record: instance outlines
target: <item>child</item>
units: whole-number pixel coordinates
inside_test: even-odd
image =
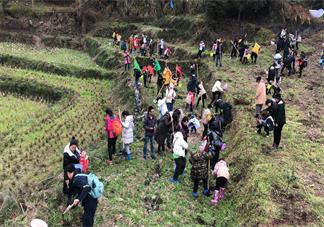
[[[196,133],[198,128],[200,127],[200,125],[199,121],[193,113],[190,118],[188,123],[189,129],[191,133]]]
[[[258,134],[261,134],[262,127],[263,128],[266,133],[266,137],[269,137],[269,132],[273,130],[274,124],[274,120],[268,111],[263,110],[261,113],[261,119],[258,120],[257,131]]]
[[[191,173],[191,178],[194,184],[193,189],[192,195],[193,197],[197,197],[198,195],[197,191],[198,189],[199,183],[202,179],[203,183],[203,188],[204,186],[203,194],[207,197],[209,193],[208,186],[208,161],[211,157],[210,153],[206,152],[207,150],[207,137],[205,137],[200,147],[198,152],[191,154],[190,164],[191,163],[192,164]]]
[[[173,156],[175,163],[176,166],[173,177],[169,180],[170,182],[175,183],[179,183],[178,178],[184,171],[186,160],[185,150],[188,149],[188,143],[184,140],[183,135],[180,131],[178,131],[174,134],[173,143]]]
[[[300,57],[298,60],[299,70],[299,78],[303,77],[302,76],[302,73],[303,69],[307,67],[308,60],[304,52],[301,52]]]
[[[214,202],[214,206],[217,207],[218,205],[219,200],[221,200],[224,198],[224,194],[225,186],[229,178],[229,170],[227,166],[227,163],[223,160],[225,159],[220,159],[215,166],[214,170],[212,172],[213,176],[217,177],[216,178],[216,186],[214,194],[214,198],[212,201],[213,204]]]
[[[127,160],[131,160],[131,153],[130,146],[133,142],[133,135],[134,123],[133,121],[134,119],[132,115],[130,115],[128,111],[123,111],[122,114],[122,118],[123,120],[121,121],[122,127],[122,140],[125,154],[125,158],[127,158]]]
[[[88,155],[87,157],[86,151],[82,151],[80,155],[80,163],[82,166],[82,173],[85,173],[87,170],[89,162]]]
[[[248,64],[248,62],[249,50],[247,46],[244,50],[243,61],[242,59],[242,64]]]

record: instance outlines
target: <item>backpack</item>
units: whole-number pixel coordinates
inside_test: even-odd
[[[113,134],[117,137],[118,136],[122,133],[122,126],[120,121],[118,117],[115,117],[112,122],[112,130]]]
[[[75,176],[86,176],[87,178],[88,184],[91,188],[91,191],[88,193],[95,199],[97,199],[101,197],[104,191],[104,186],[103,184],[98,178],[95,174],[91,173],[87,174],[89,175],[85,174],[78,174]]]

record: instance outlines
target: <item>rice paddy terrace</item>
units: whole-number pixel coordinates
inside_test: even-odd
[[[65,198],[62,193],[62,151],[72,135],[76,135],[82,147],[90,154],[90,170],[100,176],[105,185],[106,190],[97,210],[95,222],[97,226],[131,226],[176,225],[193,226],[318,225],[323,224],[323,173],[323,124],[323,87],[319,82],[321,74],[315,63],[310,65],[302,79],[288,78],[283,80],[284,97],[287,103],[287,116],[288,122],[283,131],[283,149],[276,153],[271,150],[272,138],[263,138],[255,133],[253,113],[253,101],[255,89],[255,76],[261,74],[271,62],[273,49],[266,45],[256,65],[243,66],[225,54],[223,69],[217,69],[207,55],[200,62],[199,77],[210,91],[216,78],[222,78],[230,87],[224,98],[234,104],[235,120],[223,135],[229,148],[221,155],[228,160],[231,172],[231,178],[225,200],[221,202],[217,210],[210,206],[210,199],[200,196],[197,200],[191,197],[190,163],[180,185],[172,185],[168,181],[173,169],[171,155],[159,156],[158,160],[145,162],[141,160],[143,128],[140,120],[136,128],[136,141],[132,146],[134,160],[127,162],[116,156],[113,166],[106,166],[106,143],[103,127],[104,110],[108,105],[116,111],[127,109],[132,111],[134,106],[133,76],[123,72],[121,52],[110,43],[111,31],[117,28],[126,34],[145,31],[157,38],[167,38],[165,31],[179,31],[169,42],[176,50],[169,64],[172,69],[176,63],[181,64],[186,72],[193,56],[198,35],[184,42],[182,35],[188,26],[201,26],[203,17],[192,18],[167,17],[156,22],[138,22],[130,24],[119,20],[115,22],[100,22],[72,48],[59,45],[46,45],[36,46],[26,42],[30,37],[28,33],[17,37],[16,31],[1,31],[6,38],[0,44],[0,147],[0,226],[26,225],[31,218],[39,217],[47,221],[50,226],[79,226],[82,209],[75,209],[63,218],[61,214],[65,204]],[[301,48],[308,53],[315,62],[318,56],[315,46],[324,39],[322,30],[308,36]],[[143,109],[152,104],[156,90],[155,84],[150,84],[148,89],[142,89]],[[187,77],[177,91],[176,107],[183,108]],[[192,149],[197,149],[199,140],[194,134],[189,142]],[[141,64],[151,61],[146,57],[137,57]],[[18,38],[12,43],[8,37]],[[180,23],[183,27],[175,28]],[[163,68],[164,61],[160,60]]]

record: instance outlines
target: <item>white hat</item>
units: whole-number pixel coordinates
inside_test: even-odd
[[[278,53],[274,55],[274,59],[281,59],[282,57],[280,53]]]
[[[33,227],[48,227],[47,223],[44,221],[40,219],[34,219],[30,222],[30,226]]]

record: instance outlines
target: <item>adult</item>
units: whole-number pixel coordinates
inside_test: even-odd
[[[257,43],[255,43],[253,49],[252,47],[251,56],[252,63],[256,64],[257,59],[260,51],[261,50],[261,46]]]
[[[175,168],[173,177],[169,180],[170,182],[174,183],[178,183],[178,177],[182,174],[183,174],[185,168],[186,162],[185,150],[188,149],[188,143],[184,140],[183,135],[180,130],[174,134],[173,145],[173,156],[175,163],[176,167]]]
[[[205,50],[205,45],[204,41],[200,41],[197,55],[197,58],[201,58],[202,56],[202,54]]]
[[[141,76],[141,71],[139,69],[135,68],[134,69],[134,73],[135,81],[135,85],[133,86],[138,87],[139,85],[139,80]]]
[[[155,160],[154,141],[154,134],[156,129],[156,125],[157,121],[155,116],[154,113],[154,108],[151,106],[149,106],[145,117],[144,118],[144,126],[145,134],[143,152],[143,159],[146,160],[147,154],[147,145],[150,141],[150,147],[151,159]]]
[[[212,99],[209,105],[212,105],[216,100],[221,99],[222,94],[224,91],[221,85],[221,81],[222,81],[221,79],[217,79],[212,88]]]
[[[105,112],[106,112],[106,114],[104,118],[105,124],[105,129],[107,134],[108,140],[108,148],[107,148],[109,160],[108,158],[107,162],[110,166],[111,165],[113,164],[112,160],[112,156],[116,151],[116,143],[118,136],[114,131],[113,127],[114,121],[117,121],[121,125],[119,117],[114,115],[113,111],[109,108],[107,108]]]
[[[174,87],[174,84],[172,83],[170,83],[166,91],[166,103],[168,111],[171,112],[173,111],[173,104],[175,100],[176,94]]]
[[[128,47],[129,53],[132,53],[134,50],[134,36],[132,35],[131,34],[128,40]]]
[[[203,139],[206,135],[207,137],[208,131],[208,124],[209,122],[212,118],[212,114],[210,108],[209,110],[210,106],[207,106],[209,107],[203,110],[201,122],[202,122],[204,128],[202,136]]]
[[[263,104],[265,104],[266,98],[266,87],[264,82],[259,75],[256,80],[257,84],[258,84],[255,97],[255,102],[256,106],[255,117],[259,117]]]
[[[288,76],[290,76],[293,68],[294,68],[295,62],[295,58],[293,52],[290,52],[284,59],[283,64],[284,62],[284,64],[281,70],[281,74],[283,74],[284,69],[287,68],[288,72]]]
[[[63,166],[64,176],[63,189],[63,193],[68,195],[68,200],[72,199],[71,198],[71,195],[69,189],[69,180],[67,176],[67,167],[70,165],[79,164],[80,160],[81,151],[78,148],[78,142],[74,136],[73,136],[68,144],[65,146],[63,154]]]
[[[220,110],[219,118],[220,118],[222,124],[222,128],[226,127],[226,125],[227,125],[233,121],[232,105],[231,104],[220,99],[216,101],[215,106],[216,113]]]
[[[164,40],[162,39],[160,40],[159,51],[159,55],[162,56],[163,55],[165,46],[164,45]]]
[[[216,178],[216,186],[214,194],[214,198],[212,201],[215,207],[219,206],[218,205],[219,200],[220,200],[224,198],[224,193],[225,187],[229,178],[229,170],[227,164],[224,159],[220,159],[215,166],[212,173]]]
[[[168,66],[167,65],[164,69],[163,74],[163,80],[164,86],[165,88],[169,86],[171,80],[172,74],[172,73]]]
[[[232,41],[232,45],[231,56],[230,54],[231,58],[235,58],[237,57],[239,45],[238,46],[239,42],[238,44],[238,40],[235,36],[234,41]]]
[[[220,39],[218,39],[216,45],[215,56],[216,54],[215,58],[216,66],[217,68],[219,64],[219,67],[222,67],[222,51],[223,53],[222,43]]]
[[[127,160],[131,160],[131,152],[130,145],[133,143],[134,139],[133,131],[134,129],[134,117],[127,111],[123,111],[122,114],[122,120],[121,122],[123,130],[122,133],[122,139],[125,155],[127,159]]]
[[[166,112],[159,120],[154,136],[156,143],[157,141],[158,147],[158,153],[162,154],[165,150],[165,141],[169,135],[172,125],[172,118],[170,114],[171,113]]]
[[[200,100],[202,100],[202,107],[205,108],[205,101],[207,98],[207,94],[202,81],[199,81],[198,86],[198,98],[196,106],[196,108],[198,108]]]
[[[308,62],[307,62],[308,60],[305,53],[303,52],[301,52],[300,57],[298,60],[299,72],[299,78],[303,77],[302,76],[302,72],[305,67],[307,67]]]
[[[180,65],[176,64],[176,75],[178,79],[177,83],[178,82],[179,83],[182,78],[183,74],[183,73],[182,69]]]
[[[76,206],[81,203],[84,208],[84,213],[82,217],[82,226],[88,226],[90,227],[94,225],[94,218],[98,202],[98,199],[92,197],[89,193],[91,190],[91,188],[88,183],[88,179],[87,175],[79,174],[76,173],[73,165],[70,165],[67,169],[67,176],[71,183],[70,185],[70,189],[74,195],[78,196],[74,200],[72,204],[74,206]]]
[[[284,124],[286,124],[285,104],[285,103],[283,99],[282,99],[280,94],[277,94],[274,98],[277,104],[276,113],[275,111],[274,118],[275,123],[274,128],[274,138],[273,147],[274,149],[278,149],[281,141],[281,134]]]

